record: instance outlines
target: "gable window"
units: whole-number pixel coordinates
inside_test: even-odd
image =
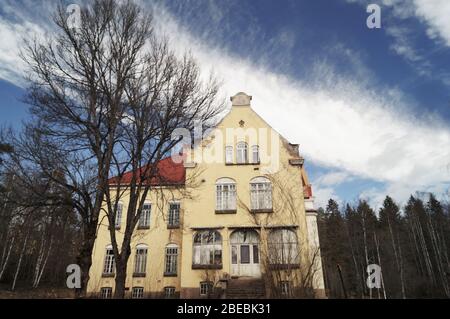
[[[147,255],[148,247],[142,244],[137,246],[136,250],[135,265],[134,272],[134,276],[141,276],[139,277],[145,276],[146,271],[147,259]]]
[[[115,266],[114,253],[111,245],[110,245],[106,247],[106,251],[105,258],[104,262],[103,275],[112,275],[114,274]]]
[[[206,230],[197,232],[194,237],[193,250],[193,268],[199,268],[203,266],[210,266],[214,267],[221,268],[222,264],[222,238],[219,232],[214,230]]]
[[[236,185],[233,179],[225,178],[220,178],[216,183],[216,211],[236,211]]]
[[[123,205],[122,203],[118,203],[117,205],[117,209],[115,219],[115,228],[118,229],[121,227],[122,214],[123,210]]]
[[[269,255],[269,260],[270,264],[277,265],[299,265],[299,253],[297,235],[293,230],[289,229],[277,229],[269,233],[268,241]]]
[[[246,143],[244,142],[240,142],[237,144],[236,151],[236,162],[239,164],[244,164],[248,162],[248,147]]]
[[[233,162],[233,146],[226,146],[225,153],[225,160],[226,164],[232,164]]]
[[[170,228],[178,228],[180,224],[180,203],[177,203],[173,202],[175,203],[170,203],[169,207],[168,226]]]
[[[213,287],[213,283],[210,281],[200,282],[200,295],[203,296],[208,296],[211,292],[212,294]]]
[[[252,180],[250,184],[251,192],[251,210],[272,210],[272,187],[271,183],[269,179],[264,177],[257,177]]]
[[[177,266],[178,250],[178,246],[175,244],[170,244],[166,246],[165,267],[165,271],[164,275],[167,276],[176,276],[177,274]]]
[[[252,148],[252,163],[256,164],[260,163],[259,148],[259,146],[257,145],[253,145]]]
[[[141,214],[139,220],[138,224],[138,228],[149,228],[150,226],[151,208],[151,204],[149,203],[145,203],[143,206]]]
[[[112,297],[112,288],[110,287],[103,287],[100,292],[102,300],[103,299],[111,299]]]
[[[142,287],[133,287],[132,290],[132,299],[143,299],[144,297],[144,288]]]

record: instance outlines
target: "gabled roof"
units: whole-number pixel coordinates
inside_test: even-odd
[[[150,184],[154,186],[182,186],[185,184],[186,174],[185,168],[183,162],[179,163],[174,163],[171,157],[168,157],[161,160],[156,164],[157,168],[155,176],[150,179]],[[133,176],[133,171],[125,172],[122,178],[117,177],[113,177],[109,179],[109,185],[115,185],[119,184],[123,185],[127,185],[131,183]],[[141,175],[145,173],[147,166],[146,166],[139,169],[138,176],[138,183]]]

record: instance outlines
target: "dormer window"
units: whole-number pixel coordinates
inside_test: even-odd
[[[237,144],[236,151],[236,160],[237,164],[244,164],[248,162],[248,147],[246,143],[244,142],[240,142]]]

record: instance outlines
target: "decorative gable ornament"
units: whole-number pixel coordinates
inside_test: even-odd
[[[252,98],[252,96],[250,96],[243,92],[240,92],[235,95],[236,96],[231,97],[232,106],[250,106]]]

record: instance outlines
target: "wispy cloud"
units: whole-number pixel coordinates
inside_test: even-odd
[[[436,185],[447,187],[450,176],[447,166],[450,162],[450,128],[438,118],[425,118],[413,113],[402,92],[376,85],[377,80],[358,53],[341,47],[336,47],[336,53],[346,53],[349,60],[353,60],[354,71],[351,75],[340,73],[331,61],[316,61],[306,79],[299,79],[269,67],[259,59],[235,54],[224,44],[211,40],[211,35],[219,34],[220,23],[211,25],[206,36],[197,37],[188,24],[182,23],[162,6],[154,6],[157,31],[168,35],[174,49],[181,53],[189,49],[197,59],[205,75],[212,70],[223,80],[222,96],[226,97],[243,90],[253,96],[253,108],[289,140],[300,144],[302,154],[309,160],[347,174],[371,179],[393,185],[403,185],[398,188],[399,201],[405,199],[406,193],[429,188]],[[321,186],[316,192],[320,198],[337,197],[333,187],[350,176],[336,174],[323,177]],[[0,42],[0,66],[10,72],[20,69],[9,59],[16,54],[21,43],[17,42],[15,46],[4,47]],[[37,28],[38,24],[30,18],[9,25],[9,36],[27,35],[30,29]],[[287,30],[286,36],[282,41],[287,49],[296,43]],[[222,22],[225,18],[219,14],[215,19]],[[5,25],[4,20],[0,20],[0,30]],[[247,45],[241,39],[238,45]],[[0,77],[9,76],[1,72]],[[334,178],[335,185],[331,186]]]

